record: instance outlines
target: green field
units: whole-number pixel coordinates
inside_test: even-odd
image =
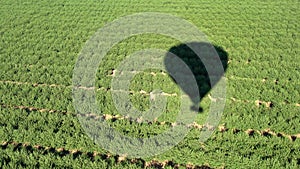
[[[246,1],[228,0],[215,1],[209,0],[155,0],[151,1],[139,0],[125,0],[121,1],[105,0],[88,0],[84,1],[74,0],[37,1],[33,0],[1,0],[0,5],[0,143],[0,168],[210,168],[300,168],[300,30],[300,0],[273,1],[269,0],[265,1],[253,0]],[[219,126],[205,143],[199,142],[199,136],[209,110],[211,101],[209,84],[201,82],[207,81],[207,77],[201,73],[191,56],[181,58],[192,65],[191,69],[200,75],[196,76],[201,96],[200,111],[191,130],[183,140],[173,148],[161,154],[148,158],[136,158],[124,157],[107,151],[98,146],[86,133],[79,122],[72,100],[72,79],[74,66],[80,53],[89,39],[103,26],[123,16],[134,14],[140,12],[158,12],[170,14],[188,21],[204,33],[217,50],[224,66],[227,86],[226,103]],[[148,110],[150,103],[150,92],[160,87],[167,95],[167,104],[165,110],[156,122],[139,123],[136,119],[130,119],[119,114],[114,105],[112,98],[111,80],[118,66],[126,56],[143,49],[153,48],[176,51],[181,44],[172,38],[155,34],[143,34],[130,37],[112,47],[99,66],[95,83],[98,106],[105,115],[83,114],[92,120],[102,118],[119,132],[132,137],[146,138],[157,135],[173,126],[181,99],[178,95],[180,88],[166,73],[158,70],[149,70],[136,74],[130,85],[130,101],[140,110]]]

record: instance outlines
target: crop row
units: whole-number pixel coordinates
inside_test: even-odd
[[[258,100],[271,101],[276,107],[276,104],[281,104],[284,102],[288,103],[295,104],[299,103],[298,85],[286,83],[282,83],[281,81],[276,82],[275,85],[271,83],[259,83],[249,84],[249,82],[237,79],[229,79],[227,87],[227,96],[228,98],[232,97],[241,100]],[[43,101],[49,101],[57,99],[61,99],[61,102],[65,101],[70,103],[71,98],[71,87],[62,85],[50,85],[36,84],[25,83],[20,86],[13,83],[1,83],[1,91],[3,94],[2,100],[5,101],[6,99],[11,100],[20,99],[25,101],[31,101],[29,104],[33,105],[38,104],[42,104]],[[141,76],[138,80],[133,79],[130,88],[131,91],[139,91],[143,90],[148,93],[155,89],[160,89],[166,93],[176,93],[179,91],[174,83],[167,83],[171,81],[164,75],[154,76],[150,74],[146,74],[145,76]],[[103,90],[101,94],[99,93],[100,98],[102,96],[111,95]],[[19,96],[23,98],[15,98],[15,96]],[[282,98],[277,97],[279,93]],[[107,89],[111,86],[108,84]],[[172,85],[166,85],[168,84],[174,84]],[[51,104],[55,106],[55,103]]]
[[[285,57],[283,61],[283,56],[275,57],[271,60],[267,60],[267,58],[262,58],[264,57],[260,56],[259,60],[253,59],[255,58],[246,57],[232,58],[228,58],[228,64],[232,64],[236,66],[243,65],[258,66],[263,67],[261,66],[272,67],[278,67],[279,65],[283,68],[287,70],[288,66],[293,67],[298,67],[299,63],[295,62],[289,62],[293,60],[287,60],[289,59]],[[25,63],[27,62],[31,62],[30,59],[34,59],[34,55],[27,60],[24,60],[25,62],[22,62],[18,60],[13,60],[10,58],[1,58],[3,62],[1,65],[6,72],[10,69],[15,69],[25,67],[33,69],[44,69],[46,68],[52,70],[49,72],[52,72],[55,66],[56,67],[60,69],[65,69],[65,72],[71,72],[74,68],[73,63],[68,64],[66,65],[55,65],[49,64],[49,61],[45,60],[45,63],[41,62],[42,57],[38,58],[34,64],[27,64]],[[113,57],[117,60],[114,60],[114,64],[109,66],[114,66],[114,68],[116,68],[118,61],[122,60],[125,56],[126,52],[133,52],[134,50],[130,51],[129,49],[127,50],[128,47],[124,46],[125,49],[121,49],[121,47],[119,47],[113,51],[104,60],[109,63],[113,61],[113,60],[108,60]],[[275,49],[271,47],[263,49],[268,53],[272,51],[277,53],[280,52],[287,54],[287,50],[286,52],[279,49]],[[251,53],[255,49],[250,49],[247,51],[240,51],[242,56],[252,55]],[[237,48],[232,50],[234,51],[229,51],[230,53],[234,53],[238,52]],[[108,65],[102,64],[103,66],[107,66]],[[244,45],[250,45],[246,43],[245,43]],[[5,62],[10,62],[5,64],[4,65]],[[105,67],[103,68],[107,69],[109,68]],[[278,60],[282,61],[279,63]],[[69,60],[71,61],[73,62],[73,60]],[[52,59],[54,58],[49,57]]]
[[[280,79],[276,77],[265,77],[261,78],[257,77],[253,78],[254,77],[244,77],[225,75],[225,79],[229,82],[232,80],[237,81],[248,81],[258,83],[262,85],[266,83],[270,85],[293,86],[297,88],[298,83],[297,79]],[[24,84],[35,86],[40,86],[59,87],[63,87],[72,88],[72,86],[70,85],[59,84],[57,81],[54,83],[44,83],[37,81],[32,81],[27,79],[23,81],[12,80],[14,79],[8,80],[0,80],[0,83],[14,84],[19,85],[26,85]],[[153,77],[147,80],[149,80],[157,79],[157,80],[165,78],[164,76],[168,75],[165,72],[153,70],[154,71],[143,71],[145,72],[140,71],[124,72],[126,71],[122,72],[128,74],[135,74],[138,76],[142,76],[140,75],[147,76],[151,75],[154,76],[159,76],[157,77]],[[99,78],[97,83],[105,82],[106,83],[105,87],[109,88],[110,84],[109,83],[115,75],[118,70],[112,69],[102,74],[106,77]],[[195,76],[195,78],[203,79],[203,81],[209,81],[209,78],[204,76]],[[150,80],[148,85],[152,85],[153,84]],[[98,88],[102,88],[104,87],[99,84]],[[139,77],[142,78],[150,78],[148,77]],[[139,79],[135,77],[133,77],[137,80]],[[67,82],[67,84],[68,84],[72,82]],[[249,63],[244,63],[247,64]],[[148,86],[143,86],[146,87]]]
[[[145,123],[149,125],[149,127],[155,127],[156,125],[161,126],[165,126],[162,128],[169,127],[173,127],[179,125],[186,125],[186,127],[191,128],[198,129],[202,130],[211,126],[198,124],[196,121],[204,123],[203,119],[199,118],[195,119],[193,123],[188,124],[184,124],[179,122],[175,122],[175,119],[166,121],[159,120],[159,119],[150,120],[135,118],[128,116],[105,114],[98,115],[94,113],[84,113],[80,114],[80,113],[75,114],[74,112],[67,112],[58,110],[38,108],[34,107],[20,106],[4,105],[4,104],[0,107],[12,110],[14,109],[19,110],[24,110],[29,113],[39,112],[42,113],[57,113],[63,115],[70,115],[74,117],[80,117],[87,120],[92,119],[96,121],[100,119],[104,120],[109,123],[118,120],[123,120],[127,121],[126,123],[120,122],[125,124],[129,121],[130,124],[135,123],[139,124],[140,123]],[[250,135],[253,135],[255,131],[263,136],[271,136],[271,135],[279,137],[286,137],[294,141],[295,139],[300,137],[300,133],[298,134],[291,135],[281,132],[276,133],[269,129],[263,130],[248,129],[244,131]],[[233,121],[231,122],[227,122],[228,126],[225,126],[226,122],[222,125],[214,128],[217,129],[221,132],[226,132],[230,130],[235,134],[240,132],[243,130],[240,128],[245,128],[249,125],[244,126],[237,123]],[[254,124],[253,127],[255,128],[264,127],[268,127],[269,124],[264,124],[267,126],[262,126]],[[290,117],[285,120],[289,122],[296,117]],[[230,114],[226,114],[226,116],[235,116],[235,112]],[[241,115],[242,120],[248,120]],[[278,126],[282,125],[279,121]],[[291,126],[296,126],[295,124],[291,124]],[[233,128],[228,128],[229,125]],[[126,129],[128,134],[129,129]],[[205,116],[204,119],[205,121]]]
[[[170,160],[160,161],[156,160],[146,161],[142,159],[138,158],[129,159],[124,156],[115,156],[108,153],[107,154],[95,152],[84,152],[77,149],[70,150],[63,148],[59,148],[51,147],[40,145],[32,145],[28,142],[24,143],[20,143],[12,141],[8,142],[4,141],[1,145],[2,151],[1,155],[3,160],[1,166],[4,167],[18,168],[23,167],[31,167],[29,168],[40,167],[44,168],[59,167],[82,168],[82,167],[103,168],[109,167],[110,168],[173,168],[177,169],[181,167],[192,168],[204,168],[210,169],[210,167],[206,165],[199,166],[191,164],[180,164]],[[17,158],[15,157],[10,157],[11,155],[16,153],[19,154]],[[46,158],[44,159],[37,158],[38,155]],[[64,159],[63,160],[59,160],[58,156]],[[26,158],[30,155],[30,159]],[[68,156],[73,157],[68,159]]]
[[[300,107],[293,104],[276,103],[244,100],[238,100],[234,98],[227,99],[227,101],[225,109],[223,113],[223,118],[222,122],[227,123],[229,126],[243,128],[251,127],[255,129],[260,128],[270,128],[279,131],[297,132],[299,130],[298,126],[299,120],[297,117],[297,113]],[[9,97],[6,99],[3,97],[2,103],[14,106],[31,106],[42,109],[49,109],[51,112],[62,111],[74,112],[71,101],[66,101],[64,105],[63,102],[55,102],[58,100],[63,100],[60,95],[55,96],[52,94],[51,100],[42,99],[34,100],[25,98],[29,94],[22,96],[23,100],[17,101],[15,97]],[[178,97],[168,97],[166,109],[158,119],[160,121],[174,122],[179,107]],[[101,111],[106,114],[119,114],[114,105],[111,95],[107,93],[104,89],[103,91],[99,91],[98,100],[101,107]],[[209,110],[210,100],[206,96],[200,104],[202,110],[197,117],[197,122],[203,123]],[[134,93],[132,99],[137,102],[133,102],[134,105],[141,108],[148,108],[147,100],[147,94],[143,93]],[[135,98],[143,98],[144,100],[139,99],[135,100]],[[57,93],[61,93],[59,89]],[[244,123],[240,123],[241,121],[245,121]],[[9,95],[7,93],[3,96]],[[42,95],[38,97],[45,96]]]
[[[3,71],[6,71],[1,74],[1,80],[8,80],[12,81],[44,83],[51,84],[55,84],[70,85],[72,76],[71,69],[70,71],[63,67],[54,67],[32,68],[27,66],[21,67],[14,67],[7,65],[3,66]],[[274,87],[282,86],[280,84],[285,85],[281,88],[286,88],[292,92],[296,86],[299,78],[300,78],[300,74],[296,73],[283,72],[279,70],[273,69],[263,69],[269,65],[267,64],[260,67],[254,67],[251,63],[247,65],[243,65],[244,69],[238,69],[241,65],[230,64],[231,69],[227,70],[226,76],[236,78],[238,79],[229,78],[228,81],[230,83],[239,79],[240,84],[246,83],[241,79],[257,79],[264,80],[273,79],[277,81],[279,85],[274,85]],[[102,71],[98,77],[96,82],[98,87],[109,87],[112,78],[107,76],[112,69],[107,69],[106,71]],[[297,71],[297,65],[289,67]],[[147,82],[151,85],[151,80]],[[135,78],[138,80],[143,80],[141,79]],[[259,74],[255,73],[259,71]],[[161,78],[160,76],[155,78]],[[202,76],[197,76],[200,78]]]
[[[288,71],[282,71],[282,74],[276,73],[280,70],[288,70],[288,68],[295,68],[294,71],[297,77],[299,75],[297,72],[297,67],[299,67],[299,63],[293,62],[292,57],[290,61],[286,56],[285,58],[286,53],[282,55],[277,55],[277,57],[269,61],[262,61],[268,56],[273,54],[268,52],[266,54],[258,55],[258,58],[251,56],[254,49],[249,49],[247,52],[242,50],[234,49],[231,53],[238,56],[229,60],[231,69],[238,71],[241,65],[245,66],[242,70],[248,71],[252,68],[255,68],[257,70],[251,70],[253,74],[257,74],[260,76],[266,76],[269,74],[263,74],[255,73],[261,70],[271,70],[265,68],[272,67],[274,73],[269,75],[281,79],[285,79],[284,75],[287,75]],[[9,57],[0,59],[4,62],[1,64],[2,70],[2,74],[8,74],[5,76],[12,75],[15,71],[16,76],[21,73],[25,74],[31,71],[36,72],[32,74],[37,76],[42,74],[35,71],[40,71],[43,73],[50,73],[54,75],[58,75],[63,76],[67,74],[68,75],[72,72],[74,67],[73,64],[74,60],[69,60],[70,64],[67,64],[60,66],[57,64],[62,58],[58,57],[59,60],[55,61],[52,61],[58,58],[56,56],[52,57],[49,56],[45,61],[41,60],[44,55],[39,55],[35,61],[34,56],[32,56],[29,58],[23,58],[24,60],[13,59]],[[113,51],[117,54],[111,54],[107,59],[114,57],[114,60],[108,60],[106,59],[105,63],[100,65],[100,71],[107,71],[108,69],[115,68],[115,70],[119,60],[124,59],[121,53],[129,52],[127,51]],[[279,64],[278,59],[283,60]],[[243,75],[242,73],[237,74],[239,76]],[[32,62],[31,64],[27,64],[26,62]],[[271,48],[268,50],[276,50]],[[200,65],[192,65],[195,66],[202,66]],[[246,76],[253,77],[253,76],[246,75]],[[239,51],[241,53],[235,53]],[[11,63],[5,63],[9,61]],[[56,63],[53,65],[50,63]],[[1,78],[7,78],[6,76]],[[283,51],[278,51],[279,53]],[[73,59],[77,57],[72,57]],[[116,53],[120,52],[120,54]],[[254,55],[258,52],[254,53]],[[259,61],[255,60],[259,59]]]
[[[122,163],[119,163],[116,156],[109,157],[104,154],[94,154],[94,152],[83,152],[77,149],[72,150],[68,150],[64,148],[58,148],[43,146],[43,144],[31,145],[27,142],[23,143],[11,142],[3,142],[0,151],[1,151],[0,156],[1,160],[0,165],[3,168],[67,168],[117,168],[140,168],[144,166],[143,161],[137,161],[135,164],[129,161],[122,161]]]

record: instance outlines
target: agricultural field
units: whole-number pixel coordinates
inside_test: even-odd
[[[51,1],[41,0],[1,0],[0,5],[0,160],[0,168],[206,168],[300,168],[300,28],[300,0],[273,1],[269,0],[264,1],[254,0],[245,1],[229,0],[214,1],[210,0],[154,0],[150,1],[140,0],[85,0],[55,0]],[[152,138],[177,125],[175,121],[180,109],[180,91],[186,89],[175,83],[167,72],[154,69],[137,72],[130,84],[128,96],[131,102],[139,111],[147,111],[151,103],[151,92],[156,89],[161,89],[166,97],[166,107],[158,118],[151,122],[142,122],[138,119],[125,116],[116,109],[112,95],[115,91],[111,87],[112,80],[122,60],[135,52],[152,48],[166,50],[178,55],[189,67],[195,76],[201,97],[199,101],[199,110],[189,132],[177,145],[160,154],[148,157],[129,157],[111,152],[98,145],[87,133],[79,120],[79,116],[92,121],[101,119],[118,132],[131,137],[140,138]],[[121,17],[142,12],[166,13],[187,20],[205,34],[218,53],[225,72],[226,86],[226,103],[220,122],[206,142],[199,141],[200,133],[205,127],[205,122],[210,106],[215,99],[209,94],[213,89],[208,81],[207,73],[202,65],[184,44],[175,39],[162,35],[150,33],[130,36],[111,48],[98,67],[95,80],[95,88],[81,88],[95,91],[98,107],[103,114],[81,114],[76,111],[73,104],[73,73],[78,57],[88,41],[100,28]],[[164,64],[171,69],[173,68],[166,59]]]

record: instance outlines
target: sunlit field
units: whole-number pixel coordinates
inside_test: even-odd
[[[273,1],[269,0],[265,1],[253,0],[246,1],[228,0],[217,1],[209,0],[154,0],[150,1],[140,0],[124,0],[120,1],[106,0],[72,0],[68,1],[62,0],[47,1],[43,0],[6,0],[0,2],[0,142],[0,168],[212,168],[300,168],[300,21],[299,0]],[[161,89],[167,99],[166,108],[154,122],[144,122],[124,116],[117,111],[112,98],[111,82],[122,60],[134,52],[149,48],[157,48],[179,54],[192,70],[198,83],[201,99],[199,104],[200,108],[194,123],[190,124],[191,130],[181,142],[171,149],[155,156],[143,158],[133,158],[109,152],[98,145],[87,135],[79,121],[78,116],[87,116],[92,119],[102,119],[122,134],[132,137],[147,138],[157,135],[174,126],[174,122],[179,111],[181,87],[176,84],[167,72],[151,69],[136,74],[132,80],[129,89],[129,97],[133,105],[142,112],[150,107],[151,92],[155,89]],[[226,80],[226,103],[221,120],[208,140],[204,142],[199,142],[199,136],[203,128],[211,104],[214,100],[210,94],[212,88],[207,81],[207,77],[199,65],[189,53],[187,48],[178,41],[166,36],[155,34],[134,35],[112,47],[99,66],[95,81],[95,90],[99,108],[103,114],[97,115],[92,113],[83,115],[76,112],[73,106],[72,93],[72,77],[75,64],[80,53],[89,39],[103,26],[123,16],[134,14],[140,12],[157,12],[170,14],[188,21],[205,34],[218,53],[224,67]]]

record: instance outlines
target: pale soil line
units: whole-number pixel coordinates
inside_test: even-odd
[[[55,67],[50,67],[49,65],[33,64],[26,64],[18,63],[14,63],[9,65],[13,65],[18,68],[21,67],[26,67],[33,68],[31,67],[40,68],[48,68],[55,69],[56,66],[57,67],[64,68],[68,67],[72,70],[73,66],[60,65],[56,65]],[[235,65],[240,64],[249,64],[258,63],[258,64],[267,63],[268,65],[269,61],[258,61],[254,59],[250,60],[249,59],[243,60],[239,60],[229,59],[227,60],[228,64],[230,63],[234,63]],[[290,62],[284,61],[280,61],[283,63],[287,63],[289,66],[290,64]],[[232,49],[227,49],[230,50]],[[288,65],[284,65],[286,66]]]
[[[226,80],[234,79],[235,80],[241,80],[258,81],[263,83],[267,82],[271,83],[278,84],[278,82],[281,80],[275,79],[268,79],[267,77],[262,79],[258,78],[253,78],[245,77],[247,78],[243,77],[235,76],[230,75],[232,76],[224,76]],[[161,75],[165,76],[169,74],[162,72],[156,73],[158,72],[143,72],[144,74],[148,75],[146,74],[154,76]],[[299,82],[291,82],[287,80],[283,80],[282,82],[289,83],[300,84]],[[134,73],[132,74],[143,73],[141,72],[143,71],[130,71],[127,73]],[[115,76],[117,71],[119,70],[114,69],[112,74],[110,75],[106,75],[109,76]]]
[[[146,123],[150,125],[154,124],[161,125],[168,125],[173,127],[179,125],[185,125],[186,127],[200,129],[201,129],[207,126],[204,125],[200,125],[194,122],[195,123],[187,124],[183,124],[179,123],[162,121],[160,122],[155,119],[152,121],[144,120],[140,118],[135,119],[131,117],[127,116],[117,115],[106,114],[98,115],[94,113],[79,114],[79,113],[63,111],[59,110],[49,109],[44,108],[40,108],[25,106],[16,106],[1,104],[0,106],[4,108],[11,108],[23,110],[34,111],[44,113],[46,112],[53,113],[70,114],[74,116],[78,116],[85,117],[97,120],[99,119],[110,120],[127,120],[138,123]]]
[[[153,93],[142,90],[138,91],[131,91],[119,90],[115,90],[108,88],[101,87],[101,88],[90,87],[78,86],[80,87],[69,86],[57,84],[42,84],[25,82],[7,81],[0,81],[0,83],[4,83],[20,85],[31,85],[34,87],[57,87],[68,88],[72,89],[73,88],[78,89],[89,90],[104,91],[121,92],[133,94],[142,94],[148,96],[149,96]],[[251,100],[243,100],[231,97],[229,100],[231,100],[235,102],[248,103],[255,103],[256,106],[264,105],[269,108],[273,106],[273,104],[271,101]],[[171,97],[175,97],[179,95],[176,93],[168,93],[162,92],[161,95]],[[294,105],[298,107],[300,107],[300,103],[290,103],[282,102],[278,104],[291,105],[289,104]],[[213,98],[209,93],[208,95],[209,99],[214,102],[218,99],[223,99],[221,98]]]
[[[281,80],[275,79],[268,79],[267,77],[262,79],[256,78],[249,78],[234,76],[224,76],[226,80],[234,79],[235,80],[243,80],[258,81],[263,83],[267,82],[271,83],[278,84],[278,82],[281,82]],[[8,83],[21,84],[44,85],[44,84],[34,83],[24,82],[19,82],[7,80],[0,80],[1,83]],[[167,73],[163,72],[143,72],[143,73],[152,75],[153,76],[161,75],[165,76],[169,75]],[[119,70],[113,69],[111,74],[105,76],[111,77],[114,77],[118,71]],[[45,84],[46,85],[53,85],[54,87],[57,86],[73,87],[71,86],[72,85],[68,86],[57,84]],[[299,82],[291,82],[287,80],[283,80],[282,82],[287,83],[300,84]],[[127,73],[132,73],[136,74],[138,73],[142,73],[142,71],[130,71]]]
[[[91,113],[87,114],[78,114],[71,112],[64,111],[39,108],[24,106],[12,106],[1,104],[1,107],[6,108],[22,109],[23,110],[35,111],[44,113],[45,112],[53,113],[72,114],[70,115],[85,117],[97,120],[101,118],[101,119],[106,120],[128,120],[132,122],[141,123],[145,122],[149,125],[167,125],[171,127],[173,127],[179,125],[183,125],[189,128],[192,128],[200,130],[214,130],[217,128],[208,124],[199,124],[195,122],[194,122],[190,124],[185,124],[173,122],[168,122],[164,121],[160,122],[155,119],[152,121],[143,120],[138,118],[139,119],[134,119],[128,116],[117,115],[103,114],[99,116],[99,115]],[[219,132],[226,132],[231,131],[235,134],[240,132],[242,131],[246,133],[251,136],[255,133],[257,133],[261,135],[262,136],[270,136],[270,135],[278,137],[285,137],[293,141],[297,140],[296,139],[296,138],[300,138],[300,133],[294,134],[287,134],[283,132],[275,132],[270,129],[258,130],[252,129],[248,129],[243,131],[242,129],[230,128],[232,129],[228,128],[223,124],[217,127]]]
[[[32,151],[42,151],[53,154],[62,156],[73,155],[75,159],[76,158],[80,158],[81,155],[85,155],[88,156],[92,161],[95,157],[99,157],[103,160],[107,160],[111,158],[116,159],[115,163],[128,162],[132,164],[135,164],[142,163],[144,168],[154,167],[159,168],[170,167],[178,169],[179,167],[194,168],[200,168],[204,167],[208,169],[210,169],[211,168],[207,165],[200,165],[202,166],[191,164],[192,163],[184,164],[177,163],[174,161],[170,160],[166,160],[162,161],[156,160],[146,161],[140,158],[129,158],[128,159],[126,155],[115,155],[108,153],[110,152],[104,153],[100,153],[96,151],[84,151],[80,150],[83,148],[73,149],[68,149],[64,147],[56,148],[58,147],[46,146],[38,144],[35,145],[28,142],[24,142],[8,141],[2,141],[0,146],[3,150],[8,148],[8,146],[12,146],[17,150],[21,148],[25,150]]]

